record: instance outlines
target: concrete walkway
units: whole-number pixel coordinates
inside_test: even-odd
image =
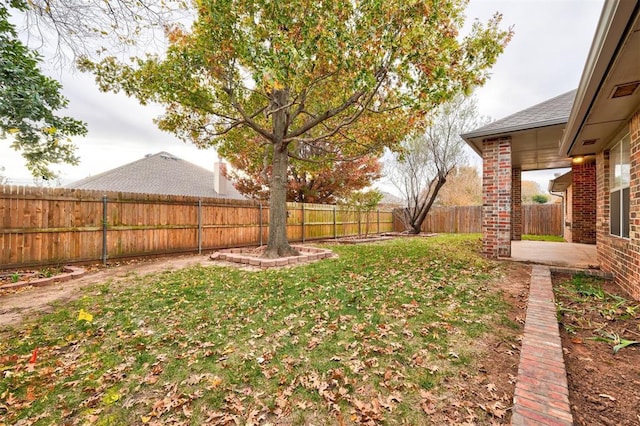
[[[511,257],[504,260],[509,260],[523,262],[528,262],[555,266],[577,268],[581,269],[598,268],[599,264],[595,245],[557,242],[527,241],[511,241]]]
[[[573,421],[569,404],[567,380],[552,288],[551,273],[549,266],[533,265],[532,270],[529,297],[518,374],[515,391],[511,425],[572,425]]]

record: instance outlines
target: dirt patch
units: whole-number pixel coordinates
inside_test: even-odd
[[[497,391],[502,393],[502,404],[505,408],[505,416],[500,420],[506,424],[510,424],[511,411],[520,357],[520,351],[525,320],[531,273],[531,267],[525,264],[505,262],[505,270],[504,275],[490,283],[488,288],[500,290],[505,301],[509,306],[507,316],[509,323],[499,325],[479,344],[485,346],[484,352],[486,356],[483,366],[486,371],[487,381],[479,392],[491,389],[490,383],[494,383]],[[490,412],[493,408],[500,409],[489,405],[485,409]]]
[[[568,379],[570,403],[575,425],[640,425],[640,345],[632,345],[621,348],[614,354],[616,340],[640,341],[640,305],[634,301],[612,282],[590,278],[577,281],[566,275],[553,275],[556,302],[560,305],[561,323],[560,331]]]
[[[147,260],[133,260],[122,263],[116,262],[106,267],[95,266],[86,268],[89,272],[83,277],[62,283],[58,283],[45,287],[35,287],[29,286],[14,290],[7,290],[0,292],[0,328],[19,324],[24,318],[35,312],[50,312],[54,302],[62,303],[76,299],[81,296],[79,289],[86,286],[103,282],[111,279],[117,282],[129,277],[133,274],[142,275],[166,270],[177,269],[202,263],[210,262],[205,255],[185,255],[169,258],[158,258]]]

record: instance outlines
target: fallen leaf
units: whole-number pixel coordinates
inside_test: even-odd
[[[215,388],[219,387],[222,383],[222,379],[220,377],[216,376],[215,375],[212,379],[211,377],[210,386],[211,388]]]
[[[393,376],[393,374],[392,370],[386,370],[386,371],[384,375],[384,379],[385,381],[389,381]]]
[[[616,401],[616,397],[615,399],[614,397],[607,394],[599,394],[600,397],[606,398],[612,401]]]
[[[192,417],[193,411],[190,407],[187,407],[187,405],[183,405],[182,408],[183,413],[185,417],[189,418]]]
[[[28,385],[26,394],[25,399],[30,402],[35,400],[36,398],[34,388],[33,386],[29,386]]]
[[[87,312],[82,309],[80,309],[77,320],[79,321],[83,320],[90,323],[93,321],[93,315]]]
[[[30,364],[34,364],[36,362],[38,353],[38,347],[34,348],[34,349],[30,358],[29,361]]]

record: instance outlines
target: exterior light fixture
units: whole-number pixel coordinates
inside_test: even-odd
[[[577,157],[572,157],[572,164],[582,164],[584,161],[584,156],[575,156]]]

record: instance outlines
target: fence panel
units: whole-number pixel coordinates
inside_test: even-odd
[[[431,209],[421,227],[422,232],[431,233],[482,233],[482,206],[458,206],[456,207],[435,207]],[[533,204],[522,206],[523,233],[538,235],[562,235],[562,204]],[[403,226],[400,220],[396,219],[396,230],[402,231]],[[400,214],[399,210],[396,215]]]
[[[72,189],[11,186],[0,186],[0,269],[34,266],[68,262],[95,261],[105,258],[112,259],[136,256],[172,253],[263,244],[268,240],[269,208],[253,201],[217,199],[79,190]],[[347,236],[362,233],[379,233],[393,231],[393,214],[390,208],[361,215],[344,207],[310,204],[288,203],[287,234],[291,242]]]
[[[537,235],[563,235],[563,208],[561,203],[556,204],[530,205],[523,205],[523,233]]]

